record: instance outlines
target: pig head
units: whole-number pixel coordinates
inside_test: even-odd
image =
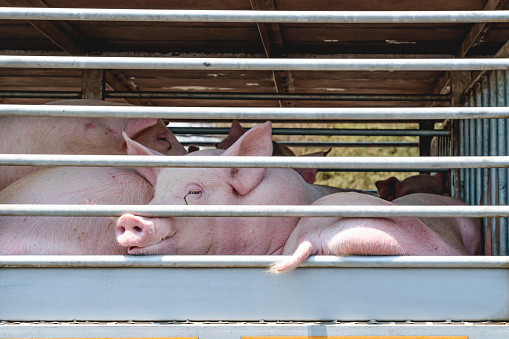
[[[9,154],[105,154],[122,155],[127,153],[126,145],[122,135],[122,131],[126,132],[129,137],[144,145],[166,155],[182,155],[188,153],[161,120],[149,118],[85,118],[63,117],[1,117],[0,122],[0,153]],[[42,168],[37,166],[29,167],[2,166],[0,170],[0,190],[21,177]],[[102,105],[106,106],[123,104],[94,100],[67,100],[49,103],[55,105]]]
[[[189,218],[185,217],[153,218],[125,214],[118,219],[116,233],[119,244],[128,247],[130,254],[277,254],[281,252],[285,242],[299,218],[247,217],[207,217]],[[155,187],[155,195],[150,204],[191,205],[308,205],[322,195],[336,190],[307,184],[298,173],[290,169],[238,168],[176,168],[154,169],[145,168],[139,170]],[[226,150],[200,151],[191,153],[187,156],[212,155],[235,156],[272,156],[271,124],[268,122],[251,129]],[[152,154],[151,151],[135,142],[128,141],[128,154]]]
[[[445,195],[449,193],[448,174],[439,172],[434,175],[430,175],[422,174],[408,177],[401,181],[394,177],[389,178],[375,183],[380,197],[385,200],[391,201],[403,196],[415,193],[428,193],[432,194]]]

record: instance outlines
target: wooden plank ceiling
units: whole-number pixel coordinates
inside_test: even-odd
[[[509,24],[264,24],[242,23],[176,23],[142,22],[42,21],[0,20],[0,54],[23,55],[137,56],[195,57],[342,58],[365,57],[383,58],[460,57],[494,57],[509,38]],[[172,106],[331,107],[412,107],[430,105],[430,101],[419,100],[409,101],[353,100],[301,100],[275,97],[263,100],[248,98],[236,100],[219,97],[211,99],[185,98],[180,94],[199,93],[216,95],[238,93],[271,94],[385,95],[426,95],[450,93],[449,73],[445,72],[377,72],[241,71],[208,72],[202,71],[170,71],[107,70],[105,74],[106,92],[143,92],[152,91],[174,93],[175,99],[124,99],[131,103],[139,105]],[[98,0],[79,0],[68,2],[53,0],[0,0],[0,6],[33,7],[120,8],[236,10],[262,9],[267,10],[359,10],[418,10],[454,10],[509,9],[509,4],[504,0],[430,0],[426,1],[408,0],[338,0],[334,1],[324,0],[307,1],[297,0],[229,0],[215,1],[193,0],[183,1],[153,0],[149,1],[135,0],[112,1]],[[72,92],[79,96],[82,86],[82,70],[0,69],[0,91],[30,92],[55,91]],[[48,98],[16,98],[11,95],[0,96],[0,103],[25,104],[37,104],[55,100]],[[434,104],[449,105],[448,100]]]

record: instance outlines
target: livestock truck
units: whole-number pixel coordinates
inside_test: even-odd
[[[457,216],[482,218],[483,250],[478,256],[313,256],[294,271],[279,275],[266,274],[267,266],[275,261],[273,256],[85,255],[0,255],[0,338],[509,338],[508,176],[509,160],[509,4],[503,0],[397,1],[260,1],[102,1],[4,0],[0,9],[0,115],[5,116],[161,118],[168,122],[173,133],[192,145],[211,146],[226,135],[232,119],[248,127],[272,120],[276,140],[301,155],[303,147],[334,150],[326,157],[260,157],[266,167],[316,167],[322,179],[350,175],[362,177],[439,173],[448,174],[448,194],[469,204],[455,209],[450,206],[415,206],[408,212],[392,208],[358,211],[373,216],[431,216],[438,218]],[[124,212],[144,211],[145,206],[56,205],[6,204],[0,200],[1,216],[62,216],[61,228],[66,228],[65,218],[72,215],[117,217]],[[127,166],[125,156],[79,158],[70,155],[1,154],[1,166]],[[79,106],[54,105],[50,102],[68,99],[128,103],[133,106]],[[178,205],[165,215],[185,213],[188,206]],[[185,166],[183,157],[159,166]],[[337,206],[336,215],[347,215],[349,206]],[[221,157],[214,157],[215,166],[229,167]],[[374,190],[371,180],[362,190]],[[204,211],[193,211],[198,218]],[[221,212],[230,213],[228,205]]]

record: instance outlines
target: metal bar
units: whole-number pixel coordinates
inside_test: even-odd
[[[81,99],[82,95],[81,92],[61,91],[0,91],[0,98],[50,98],[73,99]]]
[[[278,141],[278,143],[286,146],[293,147],[327,147],[340,148],[349,147],[347,148],[356,147],[417,147],[420,145],[416,142],[296,142]],[[185,146],[193,145],[196,146],[205,146],[214,147],[217,142],[207,141],[185,141],[180,143]]]
[[[148,331],[153,338],[166,338],[170,335],[179,338],[221,339],[228,338],[267,338],[266,334],[270,332],[271,338],[310,338],[310,333],[326,333],[329,338],[403,338],[411,339],[422,338],[468,339],[505,338],[509,337],[509,328],[504,322],[498,323],[486,320],[480,321],[417,321],[385,322],[372,320],[358,321],[324,321],[322,317],[316,321],[280,321],[263,320],[235,322],[217,321],[164,321],[160,322],[150,321],[149,327],[146,322],[133,320],[123,322],[119,321],[99,322],[71,320],[67,321],[10,322],[6,321],[0,330],[0,335],[4,338],[21,338],[26,337],[28,332],[33,338],[51,338],[76,337],[85,333],[93,338],[142,338],[147,336]],[[414,298],[413,304],[420,304]],[[268,300],[272,300],[270,296],[266,296]],[[393,337],[396,332],[399,337]],[[326,279],[332,278],[327,275]]]
[[[203,93],[195,92],[191,93],[175,92],[152,92],[148,91],[144,92],[115,92],[105,92],[105,98],[145,98],[168,99],[204,99],[249,100],[323,100],[346,101],[436,101],[447,102],[451,100],[451,95],[436,95],[418,94],[412,95],[408,94],[398,94],[394,95],[388,94],[349,94],[295,93]]]
[[[341,136],[450,136],[450,131],[444,130],[434,130],[390,129],[334,129],[312,128],[272,128],[272,135],[310,135]],[[170,131],[176,135],[181,134],[201,135],[206,134],[221,134],[225,135],[229,133],[230,128],[210,127],[169,127]]]
[[[37,8],[3,7],[0,11],[0,19],[27,20],[66,20],[117,21],[148,21],[171,22],[239,22],[262,23],[395,23],[399,24],[406,23],[470,23],[493,22],[509,22],[509,11],[500,10],[494,11],[363,11],[284,11],[250,10],[157,10],[137,9],[104,9],[82,8]]]
[[[185,58],[177,57],[173,58],[155,57],[88,57],[66,56],[22,56],[0,55],[0,68],[53,68],[76,69],[136,69],[181,70],[270,70],[291,71],[298,70],[321,71],[471,71],[494,70],[509,70],[509,58],[445,59],[303,59],[273,58],[269,59],[259,58]]]
[[[190,255],[182,256],[178,255],[170,256],[166,255],[134,256],[104,255],[105,256],[89,255],[84,256],[74,255],[70,256],[66,255],[0,255],[0,268],[7,268],[89,268],[141,267],[187,268],[249,268],[256,267],[265,268],[276,260],[286,258],[286,256],[254,255],[245,256],[221,255]],[[509,268],[509,258],[505,257],[450,256],[349,256],[345,257],[320,255],[310,257],[299,267],[372,268]]]
[[[397,120],[450,119],[470,119],[485,118],[492,119],[509,117],[509,107],[419,107],[397,108],[292,108],[270,107],[159,107],[125,106],[81,106],[59,105],[16,105],[6,104],[0,106],[0,116],[19,116],[94,117],[141,118],[156,118],[176,120],[238,119],[275,120]]]
[[[198,205],[86,205],[48,204],[2,204],[0,208],[0,216],[49,216],[72,217],[101,217],[114,216],[118,217],[127,212],[152,217],[284,217],[364,217],[368,218],[405,217],[492,217],[509,216],[509,206],[472,206],[468,205],[432,206],[406,206],[398,205],[376,206],[368,206],[344,205],[340,206],[284,205]]]
[[[216,100],[316,100],[353,101],[434,101],[448,102],[451,98],[450,94],[440,95],[414,94],[416,95],[398,94],[394,95],[388,94],[343,94],[301,93],[237,93],[205,92],[207,93],[195,92],[189,93],[185,92],[129,91],[106,91],[103,98],[115,98],[124,99],[128,98],[147,99],[191,99],[195,100],[199,99]],[[0,91],[0,98],[81,98],[81,92],[61,91]]]
[[[319,157],[243,156],[239,157],[223,156],[135,156],[113,155],[63,155],[41,154],[0,154],[0,165],[35,166],[73,166],[96,167],[192,167],[225,168],[245,167],[254,168],[319,168],[360,169],[369,168],[385,170],[390,169],[440,169],[463,168],[509,168],[509,156],[492,156],[434,157]]]
[[[482,176],[483,198],[480,204],[484,205],[488,205],[490,200],[489,194],[490,190],[490,169],[484,168],[482,171]],[[483,150],[482,155],[490,155],[489,141],[491,133],[490,124],[490,120],[486,119],[482,119],[483,123],[483,138],[482,136]],[[486,243],[485,239],[488,238],[491,244],[491,233],[487,232],[488,228],[488,224],[491,225],[493,221],[487,218],[483,218],[482,222],[483,226],[482,239],[482,244],[485,245]],[[489,106],[489,91],[485,86],[482,95],[482,99],[481,106]],[[485,248],[484,254],[488,253]]]
[[[490,167],[490,205],[498,205],[498,177],[496,169]],[[490,122],[490,156],[498,156],[498,149],[497,145],[498,141],[497,130],[497,120],[493,119]],[[491,218],[491,255],[499,255],[499,247],[497,242],[498,222],[497,218]],[[496,84],[495,80],[493,76],[490,71],[488,78],[489,104],[492,107],[497,106],[496,97],[495,95],[496,91]]]
[[[508,222],[507,218],[499,218],[499,254],[504,256],[509,254],[506,240],[508,236]],[[508,153],[506,148],[507,132],[506,119],[497,119],[498,125],[498,129],[497,133],[498,139],[498,155],[507,155]],[[498,193],[499,197],[498,202],[499,205],[506,205],[508,200],[506,188],[507,186],[507,169],[498,169]],[[505,72],[497,70],[493,76],[496,76],[497,90],[496,94],[497,98],[497,106],[506,106],[506,101],[505,94],[506,90],[505,85]]]
[[[505,92],[504,94],[506,103],[509,107],[509,72],[505,71],[507,72],[504,72]],[[501,241],[506,241],[506,246],[508,249],[508,253],[509,251],[509,228],[507,231],[506,238]],[[506,150],[509,154],[509,138],[506,138],[505,141],[506,146]],[[507,186],[504,188],[506,197],[509,197],[509,185],[505,185]],[[506,175],[505,173],[506,178],[509,178],[509,169],[506,169]],[[509,122],[507,119],[506,122],[506,127],[509,131]]]
[[[467,127],[469,120],[459,120],[459,152],[458,156],[469,156],[465,140],[465,133],[468,128]],[[468,184],[466,180],[466,174],[467,170],[463,168],[459,168],[459,183],[460,187],[459,188],[461,196],[460,199],[468,203],[467,194],[467,190]]]
[[[470,134],[470,139],[473,143],[473,148],[474,154],[471,155],[479,156],[482,155],[482,143],[479,141],[482,140],[482,129],[481,127],[482,123],[480,119],[476,119],[471,121],[473,127],[472,134]],[[474,190],[475,194],[472,202],[477,205],[480,203],[481,193],[481,167],[476,169],[472,169],[473,173],[473,177],[472,178],[475,182],[474,186]],[[476,106],[482,106],[482,97],[481,86],[476,87],[476,100],[479,104]]]

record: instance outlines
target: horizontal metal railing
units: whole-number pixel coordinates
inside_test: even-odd
[[[350,142],[298,142],[278,141],[279,144],[284,145],[290,147],[326,147],[341,148],[354,147],[358,148],[379,147],[417,147],[420,145],[416,142]],[[181,145],[187,146],[191,145],[198,146],[214,147],[218,142],[202,141],[181,141]]]
[[[29,20],[81,20],[104,21],[144,21],[175,22],[249,22],[254,23],[258,22],[271,23],[393,23],[397,24],[406,23],[466,23],[489,22],[509,22],[509,11],[500,10],[492,11],[477,10],[473,11],[284,11],[254,10],[162,10],[140,9],[108,9],[86,8],[50,8],[38,7],[34,8],[20,7],[1,7],[0,12],[0,19]]]
[[[50,216],[73,217],[96,217],[119,216],[127,212],[147,216],[170,217],[358,217],[373,218],[396,217],[509,217],[509,206],[474,206],[464,205],[458,206],[454,205],[442,206],[412,206],[390,205],[385,206],[347,205],[330,206],[274,205],[193,205],[185,205],[183,199],[181,205],[77,205],[55,204],[6,204],[0,205],[0,216]]]
[[[433,101],[448,102],[452,99],[450,94],[347,94],[311,93],[229,93],[207,92],[180,92],[158,91],[136,91],[132,92],[124,91],[104,91],[104,98],[112,98],[127,99],[131,98],[148,99],[189,99],[198,100],[202,99],[211,100],[295,100],[318,101]],[[0,98],[43,98],[66,99],[81,99],[83,94],[79,91],[16,91],[0,90]]]
[[[57,68],[72,69],[131,69],[160,70],[250,70],[311,71],[468,71],[505,70],[509,69],[509,58],[435,59],[342,59],[330,58],[310,59],[294,58],[206,58],[158,57],[99,57],[77,56],[34,56],[0,55],[0,68],[48,68],[53,69]]]
[[[272,135],[315,135],[328,136],[450,136],[450,131],[446,130],[429,130],[407,129],[352,129],[314,128],[272,128]],[[170,130],[175,134],[190,134],[194,135],[211,134],[229,134],[229,128],[213,127],[208,127],[204,126],[198,127],[175,127],[169,126]],[[250,128],[244,128],[247,130]]]
[[[96,167],[196,167],[219,168],[233,168],[237,167],[260,168],[272,167],[277,168],[328,168],[347,169],[370,168],[383,170],[388,169],[398,169],[402,167],[409,169],[418,169],[422,168],[435,169],[466,168],[509,168],[509,156],[464,156],[430,157],[284,157],[272,156],[268,157],[256,156],[242,156],[236,157],[226,156],[145,156],[111,155],[63,155],[41,154],[0,154],[0,165],[43,166],[73,166]]]
[[[40,255],[6,256],[0,255],[0,268],[16,267],[21,268],[59,268],[63,267],[88,268],[144,267],[151,268],[159,267],[188,268],[265,268],[276,260],[281,260],[283,256],[257,255],[241,255],[237,256],[215,255],[181,255],[163,256],[159,255],[141,256],[126,256],[114,255],[100,256],[88,255],[84,256],[74,255]],[[431,256],[373,256],[369,257],[353,256],[348,257],[328,256],[312,256],[299,266],[304,267],[327,267],[350,268],[509,268],[509,258],[505,257]]]
[[[6,104],[0,106],[0,116],[81,117],[93,117],[98,118],[105,117],[128,118],[155,118],[175,120],[218,120],[222,119],[253,120],[357,120],[417,120],[472,119],[484,118],[488,119],[509,118],[509,107],[420,107],[398,108],[293,108],[271,107],[165,107],[143,106],[83,106],[61,105],[20,105]]]

